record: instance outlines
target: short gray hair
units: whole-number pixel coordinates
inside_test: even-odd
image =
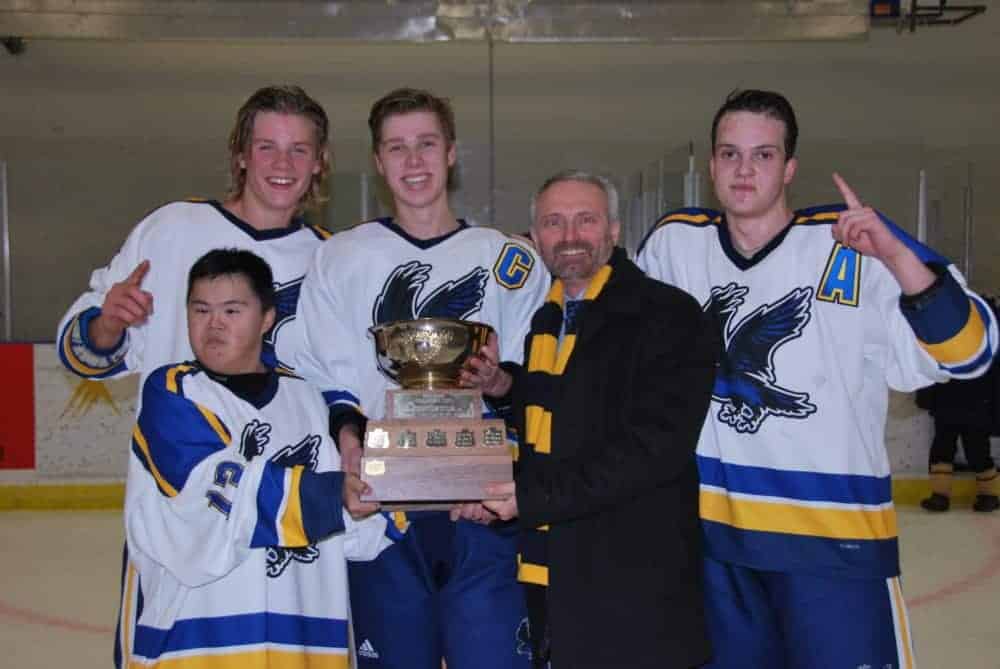
[[[570,169],[558,172],[545,180],[541,186],[531,198],[530,209],[531,222],[534,226],[538,199],[550,187],[560,182],[575,181],[590,184],[600,188],[606,196],[608,208],[608,223],[619,221],[619,198],[617,189],[609,178],[595,173],[576,169]]]

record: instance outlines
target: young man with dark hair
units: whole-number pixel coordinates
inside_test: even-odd
[[[376,506],[358,501],[366,486],[357,476],[341,472],[336,449],[327,432],[327,408],[318,392],[299,377],[267,367],[261,360],[263,338],[275,320],[273,277],[267,263],[249,251],[219,248],[196,260],[188,276],[187,327],[195,361],[164,365],[151,373],[143,386],[143,403],[133,435],[125,507],[126,536],[132,568],[126,576],[122,621],[122,666],[181,664],[208,668],[301,666],[348,667],[346,558],[371,559],[387,544],[384,517],[374,516],[357,523],[351,518],[373,514]]]
[[[110,264],[93,272],[88,290],[73,303],[59,323],[56,342],[61,361],[69,371],[85,378],[101,379],[139,373],[141,386],[151,372],[162,365],[192,358],[187,331],[186,276],[193,262],[211,249],[222,247],[253,250],[271,266],[276,293],[274,322],[264,337],[263,356],[268,365],[289,364],[290,358],[282,352],[295,318],[299,288],[313,254],[329,233],[304,221],[298,214],[321,198],[329,166],[329,122],[321,106],[297,86],[270,86],[257,91],[239,108],[228,146],[232,181],[227,199],[172,202],[153,211],[134,228]],[[116,638],[116,658],[124,640]],[[131,573],[126,554],[125,578]]]
[[[346,471],[358,472],[365,418],[383,418],[386,391],[395,384],[378,369],[370,327],[384,323],[430,316],[475,320],[490,324],[499,334],[500,359],[518,362],[530,315],[542,300],[549,279],[533,251],[523,241],[489,228],[472,226],[454,215],[447,199],[448,176],[456,155],[453,114],[447,101],[421,89],[395,89],[375,103],[370,114],[374,160],[393,197],[395,216],[365,222],[333,237],[318,254],[303,286],[300,311],[305,348],[294,364],[322,390],[331,408],[331,433],[337,438]],[[523,598],[515,577],[515,529],[486,527],[463,519],[452,523],[447,512],[426,511],[394,515],[397,543],[373,562],[351,564],[352,613],[360,667],[439,669],[443,657],[450,669],[504,669],[528,665],[526,645],[519,650],[517,632],[525,617]]]
[[[637,261],[650,275],[692,293],[719,325],[725,347],[713,392],[713,405],[699,441],[700,511],[706,544],[706,602],[716,668],[821,669],[847,667],[913,667],[912,641],[899,578],[897,527],[884,437],[889,387],[906,392],[946,378],[974,377],[987,369],[997,347],[997,324],[986,302],[969,290],[953,265],[863,203],[838,174],[832,176],[845,204],[790,210],[786,190],[796,173],[794,113],[785,97],[769,91],[741,91],[729,96],[715,120],[710,171],[722,210],[686,209],[664,215],[641,245]]]

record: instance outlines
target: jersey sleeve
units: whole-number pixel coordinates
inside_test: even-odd
[[[500,360],[521,364],[523,355],[524,343],[534,313],[543,303],[550,284],[550,275],[538,255],[528,244],[510,239],[502,248],[494,265],[493,274],[500,291],[501,307],[501,319],[498,335]]]
[[[881,316],[886,323],[892,355],[887,371],[889,385],[898,390],[907,391],[952,378],[972,378],[986,372],[997,352],[998,333],[995,315],[986,300],[968,288],[964,277],[947,259],[912,238],[883,216],[883,220],[898,237],[929,267],[938,275],[933,285],[918,296],[901,296],[898,285],[885,268],[881,267],[883,281],[889,285],[878,288]]]
[[[99,349],[88,338],[88,328],[90,321],[100,315],[101,307],[108,292],[114,284],[123,281],[146,256],[144,250],[150,225],[148,218],[134,228],[121,248],[108,265],[92,272],[88,290],[78,297],[63,316],[58,326],[56,344],[61,362],[71,372],[85,378],[101,379],[125,375],[140,368],[144,336],[144,327],[127,328],[121,340],[112,349]]]
[[[133,434],[125,515],[128,546],[160,564],[186,586],[196,587],[223,577],[245,560],[252,549],[269,546],[302,547],[344,529],[341,500],[342,472],[317,473],[302,465],[284,466],[259,455],[267,439],[269,426],[252,421],[235,435],[219,414],[183,395],[184,374],[190,369],[183,365],[159,369],[144,384],[142,409]]]
[[[345,294],[349,287],[335,273],[336,261],[330,257],[333,246],[339,242],[334,238],[319,247],[315,255],[313,264],[303,282],[298,309],[298,323],[293,361],[296,371],[319,388],[331,412],[331,421],[342,412],[361,412],[361,391],[357,368],[358,356],[372,355],[371,347],[363,351],[356,350],[357,342],[364,340],[357,333],[366,329],[365,324],[351,322],[355,312],[351,304],[350,296]]]

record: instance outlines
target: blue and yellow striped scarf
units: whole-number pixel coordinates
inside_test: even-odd
[[[553,284],[542,307],[538,310],[532,320],[527,358],[527,373],[521,382],[525,401],[524,436],[520,448],[520,459],[552,455],[552,410],[559,395],[559,380],[570,360],[575,346],[579,324],[590,304],[601,292],[611,277],[612,265],[605,265],[594,276],[584,295],[580,316],[568,325],[560,343],[559,336],[563,329],[564,285],[558,278]],[[518,581],[544,586],[548,585],[548,566],[546,540],[548,529],[547,525],[522,532],[520,552],[518,556]]]

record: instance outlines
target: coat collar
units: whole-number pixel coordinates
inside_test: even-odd
[[[613,268],[610,280],[594,301],[588,305],[580,323],[580,328],[577,335],[579,345],[589,340],[603,328],[607,320],[640,311],[640,298],[638,286],[644,276],[641,270],[629,259],[624,249],[615,246],[608,263]]]

